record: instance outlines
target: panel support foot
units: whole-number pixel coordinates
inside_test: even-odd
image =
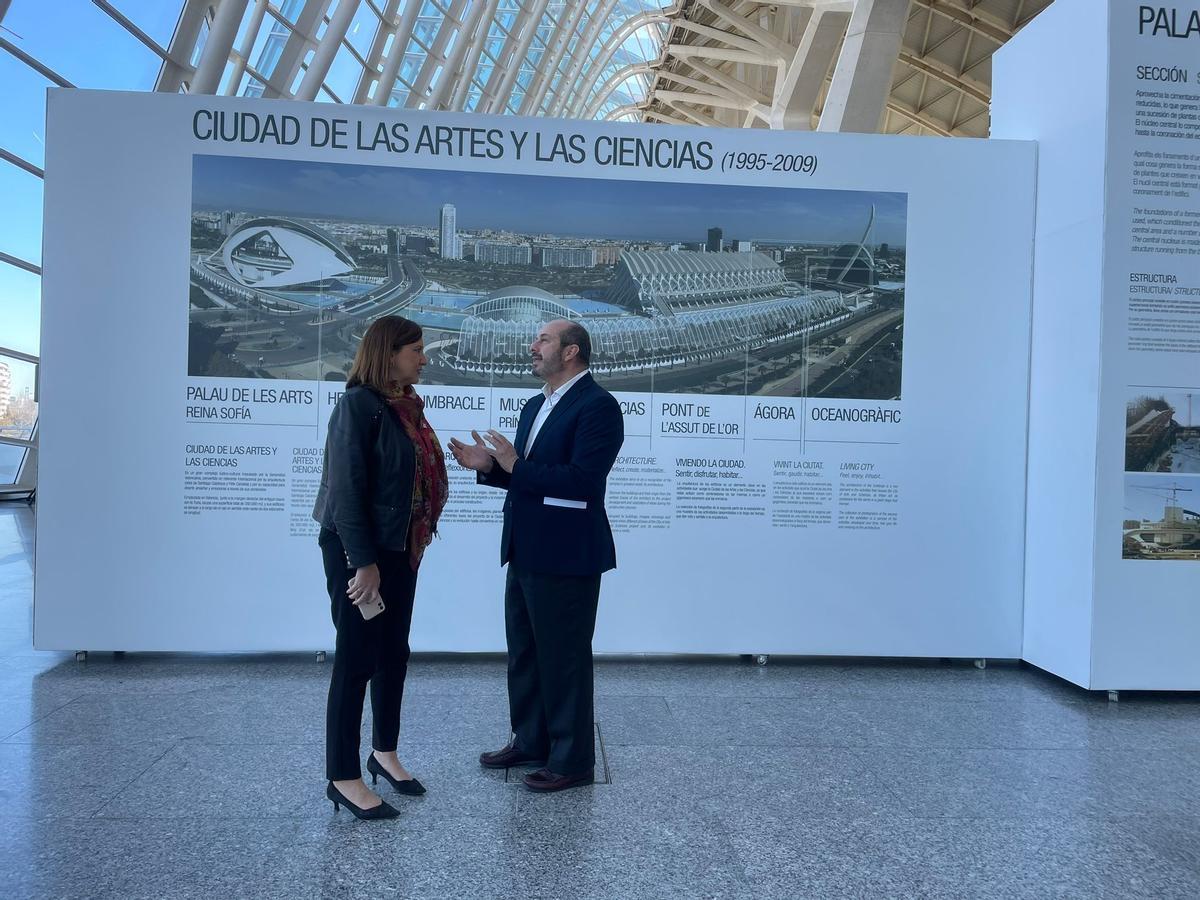
[[[976,668],[981,670],[986,669],[987,663],[986,658],[978,658],[974,660],[974,665]]]

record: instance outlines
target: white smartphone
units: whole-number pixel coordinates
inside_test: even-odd
[[[385,610],[385,606],[380,596],[376,595],[375,597],[361,604],[357,607],[365,620],[369,620],[380,614]]]

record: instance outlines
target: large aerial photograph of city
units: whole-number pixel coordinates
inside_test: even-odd
[[[400,314],[422,324],[429,361],[422,378],[425,384],[537,387],[529,365],[529,344],[543,323],[556,319],[579,321],[593,337],[592,371],[609,390],[859,399],[899,399],[901,391],[907,209],[906,194],[464,172],[199,155],[194,158],[191,224],[188,373],[195,376],[344,381],[358,341],[370,322],[382,315]]]

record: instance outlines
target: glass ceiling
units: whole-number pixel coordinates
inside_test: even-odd
[[[659,58],[667,27],[661,4],[647,0],[596,0],[592,2],[525,0],[295,0],[267,3],[251,0],[245,4],[218,91],[224,95],[297,97],[320,42],[332,35],[339,45],[313,99],[381,105],[536,115],[633,119],[650,86],[649,64]],[[191,39],[163,50],[195,67],[204,51],[213,22],[208,20]],[[348,2],[348,24],[340,26],[338,10]],[[167,78],[158,89],[177,89]],[[317,42],[302,39],[311,28]],[[190,89],[185,75],[178,89]]]

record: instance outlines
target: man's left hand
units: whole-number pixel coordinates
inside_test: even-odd
[[[497,463],[508,473],[512,472],[518,457],[516,449],[508,439],[496,430],[489,430],[486,434],[486,439],[492,445],[487,449]]]

